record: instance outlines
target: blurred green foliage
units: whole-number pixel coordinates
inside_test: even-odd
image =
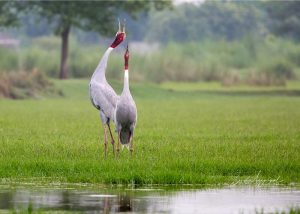
[[[103,36],[116,31],[111,27],[115,20],[115,16],[121,12],[119,11],[126,11],[128,15],[135,16],[140,11],[148,11],[150,8],[161,9],[171,4],[171,2],[158,0],[153,2],[149,1],[73,1],[25,1],[20,2],[18,1],[7,2],[5,1],[0,3],[0,25],[11,26],[19,22],[18,18],[21,18],[25,13],[30,14],[37,15],[36,23],[40,17],[50,23],[55,23],[53,30],[55,34],[60,36],[62,44],[61,49],[61,61],[59,77],[63,80],[69,76],[68,67],[68,58],[69,48],[68,41],[71,29],[75,27],[81,29],[88,31],[93,30],[102,34]]]
[[[18,23],[18,11],[17,9],[14,1],[1,1],[0,4],[0,26],[16,26]]]
[[[154,82],[175,81],[218,81],[222,82],[226,85],[248,83],[246,84],[261,85],[284,84],[287,79],[297,79],[300,75],[300,71],[298,58],[300,57],[300,44],[283,39],[271,36],[261,40],[253,40],[250,36],[240,41],[208,40],[200,42],[191,42],[179,44],[174,42],[171,42],[155,51],[143,55],[132,52],[130,67],[131,78],[135,81],[150,81]],[[29,71],[36,69],[46,74],[50,77],[57,77],[59,70],[59,39],[55,37],[44,37],[33,40],[31,45],[27,48],[22,49],[18,52],[10,49],[0,49],[0,70],[5,71],[14,71],[19,69]],[[69,60],[71,77],[79,78],[91,76],[95,69],[106,48],[77,44],[75,38],[71,38],[70,58]],[[108,63],[107,74],[108,79],[122,79],[123,61],[122,52],[119,48],[111,56]]]
[[[300,27],[300,1],[206,1],[198,6],[191,4],[185,4],[175,7],[174,10],[166,10],[159,12],[154,11],[149,18],[148,27],[149,31],[145,35],[146,39],[153,41],[167,42],[171,40],[177,42],[198,41],[209,38],[212,39],[223,39],[229,41],[242,39],[249,36],[256,37],[264,37],[268,34],[274,34],[299,41]]]
[[[296,37],[297,27],[300,20],[295,12],[300,3],[294,1],[282,3],[278,2],[234,2],[230,1],[220,2],[206,1],[200,5],[184,4],[175,7],[171,10],[158,11],[152,10],[148,3],[144,5],[151,13],[137,13],[144,3],[135,6],[133,1],[119,7],[120,11],[130,10],[138,17],[143,18],[139,21],[128,20],[128,35],[127,40],[131,42],[131,38],[138,38],[145,41],[158,42],[160,45],[158,49],[144,54],[138,54],[138,51],[133,50],[130,66],[131,78],[135,81],[150,81],[154,82],[177,81],[218,81],[226,85],[246,84],[255,85],[284,85],[286,79],[298,79],[300,71],[300,47],[297,39],[293,40],[287,38],[286,32],[290,38]],[[29,37],[41,35],[38,28],[36,33],[32,24],[38,22],[36,17],[23,14],[22,19],[23,28],[21,35],[28,34],[26,38],[27,44],[16,50],[0,48],[0,71],[4,72],[20,70],[29,71],[36,69],[51,77],[57,77],[59,73],[60,48],[61,44],[60,39],[48,34],[56,28],[52,25],[48,25],[51,31],[45,31],[46,36],[40,37]],[[83,39],[82,32],[75,28],[71,33],[70,42],[70,55],[68,60],[70,73],[70,77],[78,78],[91,76],[107,46],[99,48],[94,43],[99,41],[99,37],[88,43]],[[107,74],[109,79],[122,79],[123,61],[119,48],[110,56]],[[86,23],[78,23],[74,19],[70,19],[74,26],[87,30]],[[41,3],[45,8],[55,10],[57,3]],[[77,8],[76,2],[66,4],[60,8],[73,13],[66,5],[72,5]],[[101,25],[96,26],[95,20],[90,22],[91,28],[95,30]],[[40,23],[46,23],[50,24],[45,17]],[[47,18],[51,19],[54,13],[48,13]],[[67,23],[70,17],[65,18]],[[294,21],[298,24],[291,25]],[[130,17],[127,13],[124,17]],[[116,29],[110,26],[110,30]],[[162,8],[167,6],[162,4]],[[31,3],[36,6],[39,4]],[[108,17],[112,19],[117,17]]]
[[[298,41],[300,41],[300,12],[299,14],[300,8],[300,2],[298,1],[274,1],[270,3],[265,3],[265,7],[271,20],[270,25],[272,32],[278,35],[283,36],[288,38],[292,38]]]
[[[146,36],[147,39],[151,41],[159,41],[166,42],[170,40],[178,42],[197,41],[209,38],[212,39],[223,39],[231,41],[233,40],[240,39],[250,34],[263,34],[265,30],[264,22],[265,18],[265,14],[255,2],[227,2],[207,1],[198,7],[192,4],[186,4],[177,7],[173,10],[166,10],[159,12],[153,12],[148,24],[150,29]]]

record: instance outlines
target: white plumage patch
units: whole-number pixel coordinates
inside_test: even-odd
[[[128,79],[129,75],[128,74],[128,70],[125,70],[124,73],[124,78]]]

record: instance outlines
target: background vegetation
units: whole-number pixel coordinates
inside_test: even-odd
[[[128,41],[133,44],[131,70],[133,81],[159,82],[172,81],[218,81],[227,86],[239,84],[260,85],[284,85],[286,80],[295,80],[299,78],[300,54],[300,46],[298,42],[297,29],[300,19],[296,9],[300,7],[300,3],[295,1],[285,2],[212,2],[208,1],[198,5],[182,4],[160,11],[140,12],[142,5],[132,11],[137,16],[137,20],[132,19],[125,11],[122,16],[127,18]],[[46,18],[42,18],[37,14],[27,14],[23,4],[22,9],[18,16],[20,22],[19,27],[4,31],[8,34],[21,40],[21,48],[14,49],[0,48],[0,72],[7,72],[20,70],[25,71],[37,70],[49,77],[55,77],[61,76],[60,65],[61,40],[51,34],[59,25],[48,19],[51,13]],[[105,50],[113,38],[113,34],[108,40],[91,31],[85,32],[76,28],[77,24],[70,31],[71,37],[69,43],[69,76],[75,78],[90,77]],[[118,53],[111,56],[107,74],[110,79],[122,79],[122,48],[118,48]],[[145,47],[134,46],[137,41],[149,45]],[[117,30],[115,25],[111,24],[109,32]],[[1,7],[16,7],[16,5],[5,5]],[[157,48],[150,48],[154,43],[158,44]],[[148,10],[150,5],[144,5]],[[81,29],[86,29],[78,24]]]
[[[293,41],[277,38],[272,35],[261,40],[254,40],[250,38],[245,38],[244,40],[227,42],[222,40],[218,41],[208,40],[197,42],[190,42],[182,44],[171,42],[167,44],[162,48],[143,55],[132,52],[132,59],[130,68],[133,81],[159,82],[170,81],[188,81],[192,82],[201,81],[219,81],[228,86],[236,84],[265,85],[284,85],[286,80],[295,80],[299,78],[300,68],[299,69],[300,49],[300,45]],[[17,52],[14,50],[7,50],[0,47],[0,69],[4,72],[17,71],[20,67],[25,71],[31,71],[35,68],[50,77],[56,78],[59,73],[59,40],[54,37],[41,37],[33,40],[31,45]],[[83,49],[81,44],[76,43],[75,39],[71,42],[70,59],[69,67],[70,69],[70,77],[76,78],[89,77],[91,76],[105,48],[86,45]],[[113,54],[110,59],[107,75],[109,79],[121,79],[123,66],[121,50],[118,54]]]

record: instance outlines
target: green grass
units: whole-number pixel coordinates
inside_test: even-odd
[[[242,181],[249,182],[267,182],[271,180],[285,184],[300,182],[300,112],[299,82],[290,83],[287,88],[279,88],[254,90],[224,89],[216,84],[201,85],[202,83],[192,85],[168,83],[160,86],[149,84],[132,84],[132,90],[138,109],[138,122],[134,139],[135,150],[133,158],[125,148],[121,153],[120,158],[114,159],[110,145],[108,158],[104,159],[103,131],[98,112],[91,104],[88,97],[88,80],[68,80],[66,81],[56,81],[56,86],[64,91],[65,98],[48,98],[36,100],[0,100],[0,177],[2,181],[11,180],[46,180],[50,182],[83,182],[113,184],[220,184]],[[112,82],[119,93],[122,87],[118,82]],[[281,93],[282,89],[288,93]]]

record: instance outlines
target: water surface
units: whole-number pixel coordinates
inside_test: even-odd
[[[300,189],[288,187],[233,187],[219,188],[167,190],[162,188],[146,189],[133,189],[115,188],[111,189],[103,187],[95,188],[82,188],[78,189],[72,188],[37,187],[33,188],[23,187],[2,187],[0,190],[0,211],[22,211],[26,210],[41,211],[72,211],[88,213],[116,213],[121,212],[144,213],[251,213],[262,212],[266,213],[283,212],[288,212],[292,209],[299,211],[300,205]]]

